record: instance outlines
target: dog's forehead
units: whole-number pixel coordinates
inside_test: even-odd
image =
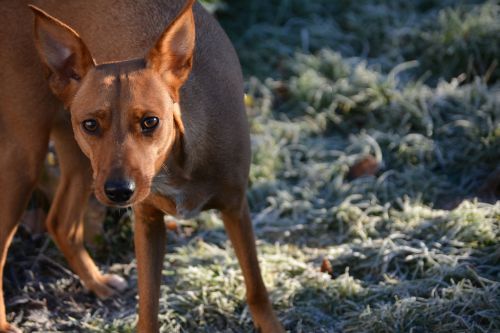
[[[113,76],[116,77],[126,75],[133,75],[134,73],[138,73],[142,71],[146,68],[146,64],[144,59],[133,59],[133,60],[113,62],[105,63],[97,65],[94,69],[95,77],[98,78]]]
[[[166,109],[172,102],[165,85],[162,81],[159,75],[146,68],[144,61],[138,60],[123,62],[98,65],[94,70],[89,73],[74,101],[73,107],[82,110],[89,111],[115,109],[141,109],[145,110]]]

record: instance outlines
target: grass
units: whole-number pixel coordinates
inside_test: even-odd
[[[282,323],[292,332],[500,332],[500,167],[500,89],[499,80],[500,36],[499,3],[492,1],[413,0],[307,1],[292,0],[242,1],[235,3],[212,1],[213,9],[237,47],[246,77],[246,100],[252,133],[253,159],[248,196],[250,202],[264,276]],[[103,244],[97,254],[103,267],[126,276],[132,287],[125,294],[104,303],[87,294],[66,267],[60,254],[43,237],[27,248],[28,235],[18,234],[11,251],[5,286],[10,319],[33,331],[132,332],[136,319],[136,272],[130,245],[130,226],[108,220]],[[164,282],[160,301],[162,332],[248,332],[252,330],[240,271],[217,214],[210,212],[193,221],[182,221],[181,234],[169,236],[169,251],[164,264]],[[40,260],[39,252],[43,244],[48,245]]]

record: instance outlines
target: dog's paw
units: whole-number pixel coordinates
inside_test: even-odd
[[[121,277],[117,275],[113,274],[103,274],[98,280],[87,281],[83,283],[86,288],[92,292],[99,298],[103,300],[110,298],[118,292],[120,292],[126,289],[128,285],[126,281]]]
[[[278,322],[274,322],[276,323],[270,323],[266,324],[261,327],[256,327],[256,332],[259,333],[285,333],[285,331],[281,324]]]
[[[124,291],[128,286],[128,284],[125,279],[118,275],[114,274],[106,274],[102,277],[104,278],[107,285],[113,289],[118,292]]]
[[[0,328],[0,333],[22,333],[22,331],[18,328],[16,326],[9,324],[5,324],[7,325],[2,325]]]
[[[270,302],[265,302],[258,305],[250,306],[250,308],[254,322],[255,328],[258,333],[285,333],[284,329],[278,318],[272,308]]]

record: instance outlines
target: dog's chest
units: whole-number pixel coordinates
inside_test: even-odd
[[[187,219],[195,217],[203,210],[203,208],[210,198],[209,196],[200,196],[199,193],[193,193],[189,190],[192,186],[190,184],[182,185],[174,185],[166,179],[162,181],[155,181],[152,189],[153,193],[170,200],[175,204],[175,216],[183,219]],[[170,214],[170,212],[165,211],[165,212]]]

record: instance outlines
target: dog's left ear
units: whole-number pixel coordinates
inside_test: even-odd
[[[35,15],[35,41],[37,50],[41,58],[43,63],[51,73],[49,82],[53,92],[67,104],[72,96],[78,83],[95,64],[94,60],[85,44],[77,33],[67,25],[38,8],[30,4],[29,6]]]
[[[192,68],[193,55],[195,44],[195,26],[192,6],[196,0],[188,0],[185,6],[177,17],[167,28],[160,37],[156,44],[149,52],[146,58],[147,67],[159,73],[165,81],[169,90],[170,94],[175,103],[179,101],[179,90],[187,79]]]

